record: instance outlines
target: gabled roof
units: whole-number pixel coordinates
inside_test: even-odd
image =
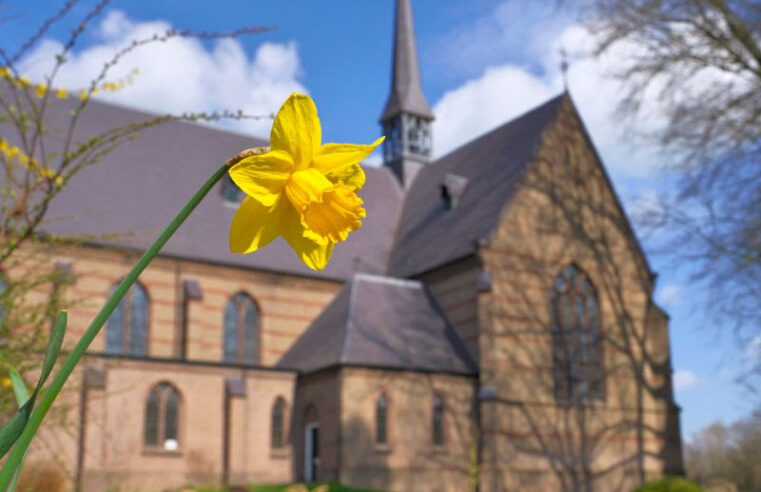
[[[119,147],[100,163],[84,170],[73,178],[51,205],[44,231],[55,235],[90,236],[89,244],[146,249],[201,184],[227,159],[243,149],[268,144],[263,140],[206,126],[181,122],[172,122],[142,132],[138,138]],[[357,271],[385,273],[402,199],[402,192],[393,174],[386,168],[366,167],[367,183],[359,195],[365,200],[367,215],[362,227],[345,242],[336,246],[333,258],[325,270],[317,272],[307,269],[281,237],[255,254],[241,255],[229,253],[228,236],[230,223],[236,207],[223,199],[220,185],[207,196],[164,248],[162,254],[180,258],[344,281]],[[82,115],[77,132],[78,140],[118,126],[148,119],[152,115],[92,100]],[[52,132],[56,122],[65,121],[75,101],[57,101],[46,117]]]
[[[433,114],[422,90],[415,39],[415,34],[410,0],[397,0],[394,36],[394,46],[392,68],[391,91],[381,118],[381,122],[403,113],[408,113],[433,120]]]
[[[476,372],[476,366],[459,338],[425,286],[419,282],[361,274],[354,276],[334,300],[291,347],[276,365],[281,368],[294,369],[306,373],[337,366],[355,366],[440,372],[473,376]]]
[[[489,237],[497,225],[502,213],[518,186],[525,170],[534,158],[545,131],[555,119],[565,95],[560,95],[527,113],[468,143],[422,169],[407,192],[394,248],[390,259],[389,274],[398,277],[409,277],[475,253],[478,242]],[[455,206],[448,209],[442,198],[442,185],[447,186],[448,177],[456,176],[463,185]]]

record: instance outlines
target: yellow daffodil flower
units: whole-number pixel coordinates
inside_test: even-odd
[[[43,98],[45,95],[47,91],[47,87],[45,84],[39,83],[35,85],[35,95],[39,98]]]
[[[229,174],[232,179],[246,194],[233,219],[230,231],[230,250],[237,253],[249,253],[263,247],[281,234],[308,267],[317,270],[323,269],[329,261],[335,243],[346,240],[350,232],[359,228],[365,215],[362,199],[357,196],[357,191],[364,185],[365,175],[359,164],[383,141],[383,137],[368,145],[322,143],[321,127],[315,104],[309,96],[293,93],[284,103],[275,118],[270,136],[271,150],[263,154],[247,157],[231,167]]]
[[[68,96],[68,92],[67,90],[62,88],[57,88],[55,94],[58,99],[66,99]]]

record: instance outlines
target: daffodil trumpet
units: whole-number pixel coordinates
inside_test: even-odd
[[[275,117],[270,137],[271,149],[250,149],[245,157],[232,163],[229,173],[231,178],[246,194],[233,219],[230,230],[230,250],[236,253],[249,253],[265,246],[279,236],[283,237],[304,263],[310,268],[317,270],[325,268],[331,256],[335,244],[346,240],[351,233],[359,228],[366,214],[362,200],[357,194],[365,182],[365,175],[359,163],[372,153],[383,141],[383,137],[368,145],[322,143],[321,126],[314,101],[306,95],[294,93],[285,102]]]
[[[346,240],[350,233],[360,227],[365,214],[362,201],[357,194],[364,184],[366,176],[359,165],[384,139],[379,139],[369,145],[335,144],[322,144],[320,124],[314,102],[307,96],[293,93],[285,102],[275,118],[271,135],[271,147],[246,149],[224,163],[198,190],[124,278],[87,328],[37,402],[19,434],[0,432],[3,439],[12,434],[12,448],[0,471],[0,491],[6,491],[20,467],[26,452],[50,407],[94,339],[119,303],[145,269],[201,201],[228,172],[233,180],[246,194],[233,219],[230,231],[230,247],[233,252],[246,253],[258,250],[281,234],[308,267],[319,270],[326,266],[336,243]]]

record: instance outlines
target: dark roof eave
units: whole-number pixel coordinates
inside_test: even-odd
[[[93,352],[89,351],[85,353],[86,357],[115,360],[122,360],[158,364],[175,364],[183,366],[191,366],[215,368],[226,369],[264,371],[287,373],[297,373],[298,371],[292,369],[275,366],[264,366],[256,364],[232,363],[220,361],[211,361],[192,359],[183,359],[167,357],[141,356],[137,356],[129,354],[116,354],[101,352]]]
[[[190,261],[207,265],[220,266],[251,271],[260,272],[268,274],[285,275],[303,279],[333,282],[341,284],[346,283],[346,279],[338,277],[333,277],[326,275],[309,274],[285,271],[278,269],[269,269],[257,266],[243,265],[236,263],[211,260],[204,258],[161,252],[156,257],[173,260]],[[138,254],[144,253],[145,249],[127,246],[120,246],[108,243],[102,243],[95,241],[85,241],[79,242],[72,240],[68,245],[79,245],[99,249],[110,250],[116,252],[126,252]],[[62,244],[66,241],[59,240]],[[44,241],[44,237],[39,238]]]

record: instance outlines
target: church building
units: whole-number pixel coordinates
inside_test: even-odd
[[[391,89],[380,120],[384,136],[383,166],[364,166],[368,181],[360,194],[368,214],[361,228],[337,246],[326,270],[309,271],[281,238],[251,256],[229,253],[228,229],[242,193],[228,178],[208,195],[131,290],[95,341],[60,405],[68,405],[66,427],[50,424],[34,445],[29,467],[52,461],[66,469],[73,488],[87,492],[176,490],[187,485],[335,481],[363,489],[393,492],[538,491],[628,492],[645,479],[682,472],[679,412],[673,396],[667,314],[652,300],[656,280],[570,95],[566,92],[437,159],[431,129],[434,117],[421,85],[410,0],[396,0]],[[46,232],[85,239],[53,246],[52,261],[72,274],[68,340],[78,339],[114,287],[195,189],[224,161],[241,150],[268,142],[217,128],[174,121],[146,131],[76,176],[52,202]],[[77,129],[79,138],[150,117],[130,109],[92,100]],[[52,121],[64,117],[78,101],[64,100],[50,108]]]

